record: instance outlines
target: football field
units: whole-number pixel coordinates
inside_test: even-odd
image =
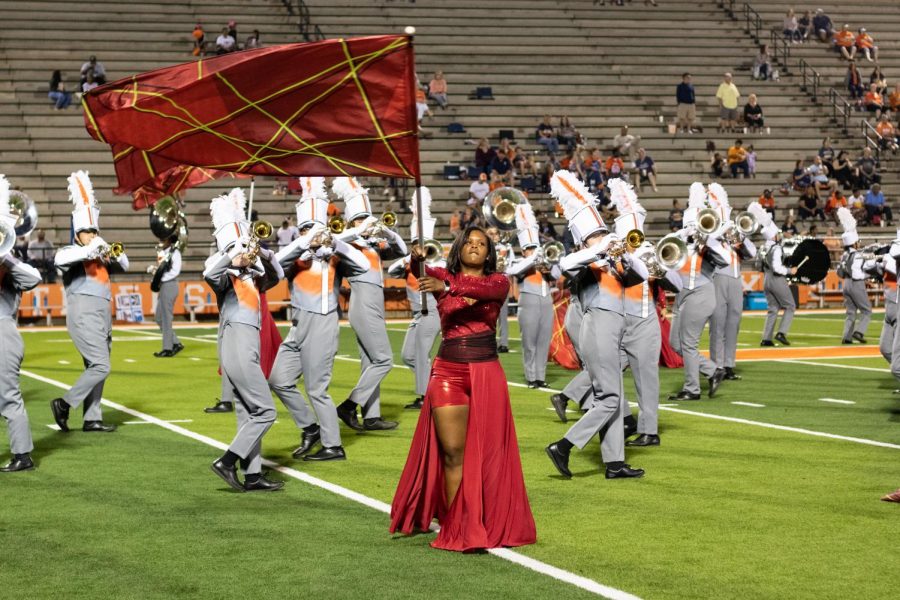
[[[406,324],[388,323],[396,364],[382,388],[383,416],[401,422],[397,431],[357,433],[342,426],[346,462],[310,463],[291,459],[300,437],[284,406],[263,444],[272,477],[286,480],[285,491],[272,494],[235,494],[208,469],[235,432],[234,414],[204,414],[219,394],[214,325],[178,329],[186,350],[171,360],[152,357],[160,344],[155,328],[115,328],[111,375],[104,392],[106,420],[120,425],[116,434],[81,433],[79,411],[73,411],[68,435],[55,431],[48,403],[79,377],[82,362],[64,329],[21,329],[27,350],[21,381],[35,439],[37,471],[0,477],[0,543],[5,550],[0,566],[0,597],[17,599],[56,598],[588,598],[874,598],[895,596],[900,584],[896,544],[900,530],[900,506],[879,501],[880,496],[900,486],[900,395],[891,394],[898,385],[877,350],[880,315],[870,324],[868,345],[840,346],[842,315],[814,313],[795,318],[790,348],[759,349],[762,316],[744,315],[737,371],[744,379],[724,382],[715,398],[692,402],[669,403],[664,397],[681,389],[682,371],[661,369],[660,448],[627,449],[627,462],[648,472],[642,480],[604,480],[596,438],[582,451],[572,451],[572,480],[561,479],[542,449],[567,431],[549,405],[550,390],[525,389],[517,338],[502,359],[508,378],[528,491],[537,526],[538,543],[511,551],[462,555],[429,548],[433,534],[399,538],[388,535],[388,509],[419,413],[402,409],[412,398],[412,376],[398,357]],[[353,331],[344,326],[330,394],[340,403],[355,383],[359,370]],[[548,369],[548,385],[558,392],[573,374],[554,365]],[[626,374],[626,395],[634,401],[634,387]]]

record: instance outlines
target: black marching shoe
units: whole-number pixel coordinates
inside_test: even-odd
[[[569,456],[569,452],[562,450],[556,442],[546,447],[545,451],[559,473],[566,478],[571,478],[572,474],[568,467]]]
[[[61,398],[57,398],[52,400],[50,405],[53,416],[56,423],[62,432],[68,432],[69,430],[67,423],[69,416],[69,405]]]
[[[623,420],[623,430],[624,438],[626,439],[637,433],[637,421],[632,414],[627,414]]]
[[[779,332],[775,336],[775,340],[779,342],[781,344],[786,346],[790,346],[791,345],[784,333]]]
[[[567,418],[566,411],[569,398],[561,393],[551,395],[550,401],[557,415],[562,422],[566,423],[568,419]]]
[[[83,423],[82,432],[113,432],[117,430],[117,426],[112,424],[106,424],[101,421],[86,421]]]
[[[499,345],[497,349],[498,354],[499,353],[507,353],[510,351],[509,350],[508,346],[503,345]]]
[[[35,465],[29,453],[21,454],[14,455],[13,459],[4,467],[0,468],[0,472],[9,472],[30,471],[35,469]]]
[[[231,487],[235,490],[241,492],[246,491],[243,485],[238,479],[236,466],[229,468],[223,463],[221,459],[217,459],[211,466],[211,470],[216,474]]]
[[[172,351],[172,356],[176,355],[184,349],[184,346],[180,343],[176,343],[173,347]]]
[[[536,380],[532,382],[534,384],[535,388],[536,389],[545,388],[547,387],[547,383],[543,380]]]
[[[233,403],[228,402],[224,402],[218,399],[215,405],[211,407],[204,408],[204,413],[228,413],[234,411],[234,407]]]
[[[853,343],[852,339],[842,339],[842,341],[841,343],[845,345],[848,345]]]
[[[649,446],[660,446],[660,439],[658,435],[648,434],[640,434],[636,439],[627,441],[625,445],[628,446],[644,447]]]
[[[337,446],[333,447],[324,447],[314,454],[309,454],[303,457],[303,461],[323,461],[346,460],[346,455],[342,446]]]
[[[153,355],[155,357],[170,357],[174,356],[173,350],[161,350],[163,351],[154,352]]]
[[[320,429],[316,427],[315,431],[310,432],[304,431],[302,435],[301,444],[292,454],[293,458],[298,459],[309,452],[320,440],[321,436]]]
[[[244,490],[248,492],[271,492],[281,490],[285,485],[283,481],[275,481],[267,479],[261,475],[253,481],[246,481],[246,476],[243,486]]]
[[[398,422],[385,420],[380,417],[374,418],[364,419],[363,426],[366,431],[383,431],[396,429],[398,426]]]
[[[404,406],[405,409],[410,409],[419,410],[423,407],[424,397],[419,395],[413,402],[409,403]]]
[[[740,375],[736,374],[733,368],[729,367],[725,367],[725,374],[723,378],[725,380],[741,380],[742,378]]]
[[[709,379],[708,378],[709,386],[708,397],[713,398],[722,381],[724,380],[726,373],[725,369],[719,367]]]
[[[867,342],[864,337],[862,333],[857,331],[852,334],[852,338],[857,341],[863,344],[866,344]]]
[[[762,340],[760,344],[761,347],[774,347],[775,343],[771,340]]]
[[[537,389],[537,385],[535,381],[527,380],[526,381],[526,386],[530,389]]]
[[[645,470],[632,468],[627,464],[623,464],[619,469],[614,469],[606,466],[605,475],[605,479],[626,478],[638,478],[643,477]]]
[[[681,390],[681,391],[668,397],[668,400],[672,401],[691,400],[700,400],[701,398],[700,394],[695,394],[685,390]]]
[[[363,427],[359,422],[357,414],[357,404],[351,400],[349,398],[336,407],[338,417],[349,427],[357,431],[364,431]]]

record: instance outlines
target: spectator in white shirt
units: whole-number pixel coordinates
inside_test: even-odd
[[[93,73],[93,80],[99,85],[106,84],[106,77],[105,68],[103,64],[97,61],[96,56],[90,56],[88,61],[83,64],[80,71],[81,75],[81,84],[83,85],[87,80],[87,76],[89,71]]]
[[[288,220],[284,220],[280,229],[276,233],[276,237],[279,250],[280,250],[289,245],[292,241],[298,237],[299,233],[296,227],[291,226]]]
[[[27,255],[28,263],[37,268],[42,274],[44,281],[51,282],[55,281],[55,274],[54,259],[55,249],[53,243],[45,239],[45,232],[40,229],[36,231],[37,239],[29,242],[27,250]]]
[[[474,199],[478,202],[481,202],[490,191],[490,187],[487,181],[487,176],[485,173],[481,173],[477,181],[475,181],[471,184],[469,189],[470,193],[470,198]]]
[[[92,71],[89,69],[86,75],[86,80],[82,86],[82,92],[86,93],[99,86],[99,84],[96,80]]]
[[[234,51],[236,43],[234,38],[229,35],[228,27],[224,27],[221,34],[216,41],[216,51],[219,55],[228,53]]]

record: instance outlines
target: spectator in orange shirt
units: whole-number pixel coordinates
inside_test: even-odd
[[[871,62],[878,60],[878,47],[874,44],[874,40],[871,35],[868,34],[865,28],[859,28],[855,41],[855,46],[860,53],[864,54],[867,60]]]
[[[887,114],[883,114],[875,129],[881,137],[881,145],[883,150],[890,150],[894,153],[896,153],[898,149],[898,142],[897,129],[891,122]]]
[[[879,118],[884,108],[884,97],[878,92],[877,85],[878,84],[872,83],[869,90],[866,94],[863,100],[863,103],[867,111],[876,113],[876,118]]]
[[[765,189],[762,194],[758,199],[758,203],[768,212],[775,218],[776,202],[771,189]]]
[[[618,151],[614,150],[612,155],[605,161],[605,167],[607,178],[625,178],[624,163],[620,157]]]
[[[452,213],[449,220],[449,229],[451,236],[455,238],[459,234],[460,230],[460,212],[457,210]]]
[[[889,102],[890,110],[895,113],[900,112],[900,82],[895,84],[894,92],[893,90],[888,96]]]
[[[200,23],[197,23],[192,33],[193,43],[193,50],[192,52],[193,56],[199,56],[205,54],[204,47],[205,33]]]
[[[729,148],[727,156],[728,164],[733,178],[738,178],[737,171],[742,171],[745,178],[749,177],[749,166],[747,160],[747,152],[742,146],[742,139],[737,139],[732,147]]]
[[[856,37],[850,30],[849,25],[845,24],[839,32],[835,33],[834,40],[834,46],[846,60],[853,60],[857,50],[856,45]]]
[[[831,194],[826,203],[824,211],[827,216],[832,218],[837,223],[837,214],[836,212],[839,207],[848,207],[848,201],[840,186],[834,185]]]
[[[433,79],[429,83],[429,96],[438,103],[441,109],[446,109],[448,105],[447,90],[447,83],[442,71],[439,70],[434,73]]]

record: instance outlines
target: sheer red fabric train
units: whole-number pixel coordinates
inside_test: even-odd
[[[536,541],[535,527],[526,492],[505,374],[497,358],[460,362],[437,357],[434,362],[432,375],[406,463],[392,503],[390,532],[410,533],[427,530],[435,516],[442,527],[432,545],[436,548],[459,551],[526,545]],[[476,277],[450,273],[444,269],[427,267],[427,275],[450,282],[450,291],[440,294],[438,305],[444,340],[466,342],[463,338],[481,338],[488,333],[493,334],[500,308],[508,292],[508,279],[503,275]],[[438,391],[448,385],[463,392],[470,391],[468,424],[461,485],[451,505],[447,507],[444,497],[443,465],[432,413],[435,400],[444,405],[447,399]]]

